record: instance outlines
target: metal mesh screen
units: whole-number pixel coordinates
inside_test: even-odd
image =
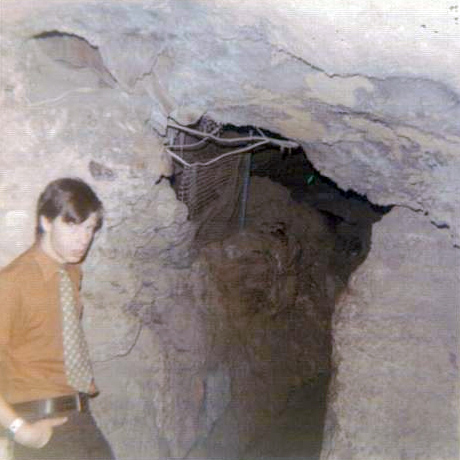
[[[242,174],[241,167],[243,154],[226,157],[217,162],[208,165],[192,164],[191,166],[183,165],[178,177],[176,192],[179,200],[185,203],[189,210],[189,218],[198,225],[196,239],[202,243],[224,239],[238,229],[239,206],[242,182]],[[196,151],[194,158],[198,158]]]
[[[242,137],[228,131],[223,135],[221,126],[204,116],[195,129],[172,123],[168,123],[169,153],[175,161],[177,166],[175,189],[179,200],[185,203],[189,210],[189,219],[197,224],[196,240],[202,243],[224,239],[237,230],[244,217],[245,198],[249,177],[250,161],[247,156],[257,148],[271,144],[284,148],[295,148],[299,145],[292,141],[277,139],[267,136],[258,128],[259,135],[255,136],[251,133]]]

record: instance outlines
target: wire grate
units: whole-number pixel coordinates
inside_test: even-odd
[[[222,127],[213,123],[200,123],[201,131],[175,124],[171,122],[168,126],[168,136],[169,142],[167,150],[177,165],[178,170],[176,174],[177,180],[175,188],[178,199],[187,205],[189,212],[189,219],[197,224],[196,240],[202,243],[221,240],[238,230],[242,201],[243,182],[248,166],[247,162],[243,161],[245,156],[255,149],[267,144],[274,144],[284,148],[295,148],[299,146],[294,142],[269,138],[260,131],[260,136],[248,136],[241,138],[227,138],[222,136]]]

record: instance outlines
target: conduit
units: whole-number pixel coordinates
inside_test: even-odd
[[[283,149],[294,149],[299,147],[298,143],[288,140],[282,140],[267,136],[258,128],[259,136],[248,136],[232,138],[224,138],[215,134],[221,130],[218,128],[209,133],[183,126],[172,122],[168,122],[167,129],[171,129],[190,134],[197,137],[202,138],[202,141],[196,143],[188,144],[184,142],[177,144],[174,143],[177,136],[168,136],[170,140],[166,147],[167,152],[177,161],[186,166],[192,166],[192,164],[198,164],[204,166],[214,163],[227,156],[249,152],[263,145],[268,144],[276,145]],[[205,146],[210,140],[216,144],[222,146],[230,146],[248,143],[253,143],[242,148],[227,152],[218,156],[207,162],[202,162],[198,161],[190,163],[181,156],[171,150],[181,151],[192,150]]]

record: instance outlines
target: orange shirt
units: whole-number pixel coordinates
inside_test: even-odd
[[[59,299],[59,264],[44,253],[37,243],[0,271],[0,389],[7,402],[14,403],[76,393],[74,389],[68,385],[65,373],[63,347],[61,309]],[[81,316],[81,306],[78,295],[81,273],[78,265],[67,265],[67,269],[74,286],[78,309]]]

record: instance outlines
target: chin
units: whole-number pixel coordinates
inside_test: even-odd
[[[72,264],[76,264],[82,261],[82,260],[84,256],[83,255],[73,256],[75,255],[70,255],[66,257],[66,263]]]

